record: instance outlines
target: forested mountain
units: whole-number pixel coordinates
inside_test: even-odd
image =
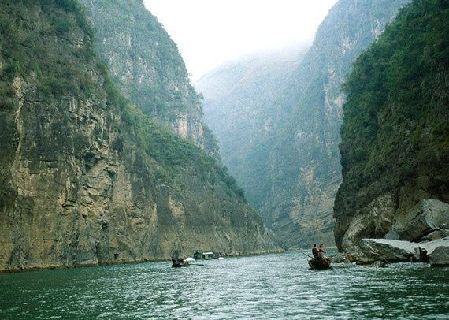
[[[216,161],[199,148],[160,125],[160,121],[143,113],[135,104],[140,102],[129,92],[123,96],[109,75],[108,67],[100,61],[94,49],[95,33],[77,0],[12,1],[4,0],[0,5],[0,270],[9,270],[94,264],[169,258],[174,249],[188,255],[195,249],[215,250],[230,253],[251,253],[267,251],[274,248],[256,212],[248,206],[235,182]],[[181,62],[177,52],[173,50],[160,55],[159,68],[174,61]],[[162,103],[169,93],[162,89],[154,94]],[[154,32],[155,40],[168,42],[166,33]],[[180,89],[180,101],[187,101],[192,95]],[[132,5],[132,0],[110,2],[124,6]],[[181,71],[176,77],[186,78]],[[154,22],[142,20],[142,24]]]
[[[311,241],[333,242],[333,204],[338,187],[341,182],[341,171],[338,147],[340,140],[339,133],[342,114],[342,106],[345,99],[341,86],[355,59],[365,49],[381,34],[386,24],[394,18],[399,8],[410,0],[340,0],[331,10],[317,31],[313,44],[304,57],[298,54],[294,69],[290,70],[281,87],[273,83],[269,87],[265,87],[265,83],[270,84],[272,79],[282,78],[284,74],[268,73],[263,81],[257,80],[262,89],[254,94],[248,91],[251,112],[244,111],[228,112],[236,104],[223,101],[221,106],[209,107],[211,92],[204,90],[206,119],[211,119],[220,111],[224,130],[220,131],[217,124],[209,124],[216,130],[218,139],[223,146],[223,161],[245,189],[252,204],[260,210],[264,219],[286,245],[309,245]],[[269,126],[275,128],[273,137],[265,143],[257,143],[248,148],[242,150],[238,147],[246,142],[243,138],[231,140],[233,133],[226,128],[232,128],[234,123],[240,125],[239,119],[258,114],[260,109],[265,110],[265,97],[273,92],[272,100],[274,119],[264,119]],[[259,136],[263,127],[259,124],[256,131],[249,127],[247,136],[250,141],[259,141],[252,136]],[[238,164],[231,162],[226,152],[237,153],[231,159],[238,159]],[[235,96],[245,96],[245,92],[240,92]],[[248,173],[240,174],[245,168]],[[245,188],[255,187],[252,191]]]
[[[218,137],[222,158],[245,191],[246,196],[252,204],[259,205],[267,197],[271,187],[270,166],[269,158],[273,141],[279,129],[278,125],[283,123],[279,117],[286,115],[282,110],[292,96],[284,94],[288,86],[292,81],[293,72],[297,69],[306,49],[305,45],[299,45],[280,51],[272,51],[248,56],[243,59],[229,63],[202,77],[197,84],[198,90],[204,93],[205,99],[204,111],[206,123],[210,126],[214,133]]]
[[[449,2],[444,0],[416,0],[400,12],[397,18],[374,44],[358,58],[346,83],[347,101],[344,106],[344,122],[341,130],[342,138],[341,150],[343,171],[343,182],[338,192],[335,207],[337,245],[344,249],[349,249],[354,241],[369,237],[383,237],[390,231],[399,231],[393,225],[418,230],[421,222],[415,207],[428,199],[436,199],[449,204],[449,23]],[[413,236],[398,232],[399,238],[414,241],[417,235]],[[431,215],[437,214],[435,208],[430,208]],[[404,227],[404,221],[408,221],[409,225]]]
[[[190,83],[184,62],[179,53],[176,45],[158,21],[144,6],[141,0],[124,1],[120,0],[79,0],[86,8],[86,12],[95,29],[95,46],[99,54],[109,67],[112,78],[126,97],[133,102],[147,114],[168,125],[179,135],[190,140],[211,154],[218,158],[218,150],[216,142],[209,129],[203,123],[203,117],[201,100]]]

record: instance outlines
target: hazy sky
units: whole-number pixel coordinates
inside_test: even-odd
[[[186,63],[189,73],[196,79],[211,69],[225,62],[247,54],[268,49],[280,48],[307,41],[311,41],[319,24],[324,18],[331,7],[337,0],[144,0],[145,5],[159,20],[177,44]]]

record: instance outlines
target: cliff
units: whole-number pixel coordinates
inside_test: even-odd
[[[6,0],[0,6],[0,155],[0,270],[12,270],[161,259],[167,259],[175,249],[189,255],[194,249],[204,249],[233,253],[256,253],[275,249],[255,211],[248,206],[235,182],[218,163],[198,147],[179,137],[148,116],[122,95],[108,75],[107,66],[99,62],[93,44],[94,34],[79,5],[73,0],[14,1]]]
[[[340,142],[339,132],[342,120],[342,106],[346,98],[341,91],[341,86],[353,63],[360,53],[370,45],[383,31],[385,25],[394,18],[399,8],[410,0],[378,0],[374,1],[340,0],[331,10],[318,29],[313,44],[305,54],[296,56],[286,72],[281,69],[264,75],[263,79],[253,78],[260,90],[245,91],[245,85],[238,88],[233,96],[240,99],[238,106],[247,105],[233,112],[225,112],[233,109],[234,99],[223,101],[213,111],[209,106],[211,93],[204,90],[206,120],[213,119],[211,115],[220,112],[223,131],[218,130],[216,124],[210,123],[222,146],[224,162],[244,187],[249,200],[260,211],[264,219],[286,246],[308,245],[318,241],[330,244],[334,243],[333,226],[333,206],[336,193],[341,181],[341,170],[338,146]],[[236,135],[229,123],[245,124],[246,117],[251,124],[240,130],[245,134],[237,135],[238,139],[230,140]],[[245,139],[251,141],[250,147],[242,149]],[[270,79],[281,79],[282,85]],[[229,157],[225,152],[237,153]],[[268,140],[263,135],[269,131]],[[271,61],[266,59],[268,66]],[[248,81],[246,77],[241,81]]]
[[[271,146],[282,122],[279,117],[285,116],[283,109],[289,96],[282,96],[292,80],[293,72],[298,66],[306,51],[306,45],[298,45],[281,51],[270,51],[249,56],[226,64],[212,71],[201,78],[195,85],[204,97],[204,112],[206,124],[212,129],[218,140],[223,161],[245,191],[245,195],[250,203],[260,209],[261,205],[266,199],[271,188],[270,159]],[[269,226],[271,221],[266,220]]]
[[[219,158],[219,151],[212,133],[203,122],[202,101],[191,85],[184,62],[178,51],[177,47],[157,19],[144,6],[141,0],[122,1],[114,0],[79,0],[85,7],[90,21],[94,27],[96,36],[94,40],[96,51],[108,66],[113,80],[125,96],[133,102],[147,114],[167,125],[180,136],[193,142],[204,149],[210,154]]]
[[[449,95],[449,28],[447,22],[449,18],[449,5],[447,1],[431,0],[417,0],[402,10],[396,19],[373,45],[357,59],[346,85],[347,101],[344,106],[344,121],[341,131],[342,137],[341,150],[343,173],[343,182],[338,192],[335,205],[336,228],[335,233],[338,246],[348,251],[362,238],[381,238],[386,236],[411,241],[420,241],[425,235],[449,226],[449,183]],[[424,228],[421,220],[427,221]]]

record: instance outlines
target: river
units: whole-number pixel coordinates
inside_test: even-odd
[[[434,269],[425,264],[392,264],[385,268],[356,266],[349,264],[336,264],[332,270],[324,271],[308,270],[305,253],[294,251],[281,254],[202,261],[198,265],[185,268],[171,268],[169,262],[159,262],[72,269],[48,270],[11,274],[0,274],[0,319],[311,319],[449,319],[449,268]]]

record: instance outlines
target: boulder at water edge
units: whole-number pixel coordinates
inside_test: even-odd
[[[448,238],[422,243],[416,243],[400,240],[376,239],[362,239],[348,252],[347,256],[350,261],[359,263],[360,264],[370,264],[377,261],[394,262],[419,261],[423,259],[419,254],[425,250],[431,257],[436,248],[445,248],[449,250],[449,238]],[[440,254],[436,253],[435,259],[439,259]]]
[[[449,246],[441,246],[436,248],[435,249],[431,254],[430,257],[430,262],[432,266],[449,266]]]
[[[424,199],[404,215],[397,217],[389,232],[386,237],[395,239],[395,237],[391,235],[396,235],[399,239],[417,242],[421,241],[427,236],[433,232],[433,240],[437,234],[441,234],[442,238],[446,234],[447,229],[449,229],[449,204],[436,199]]]

